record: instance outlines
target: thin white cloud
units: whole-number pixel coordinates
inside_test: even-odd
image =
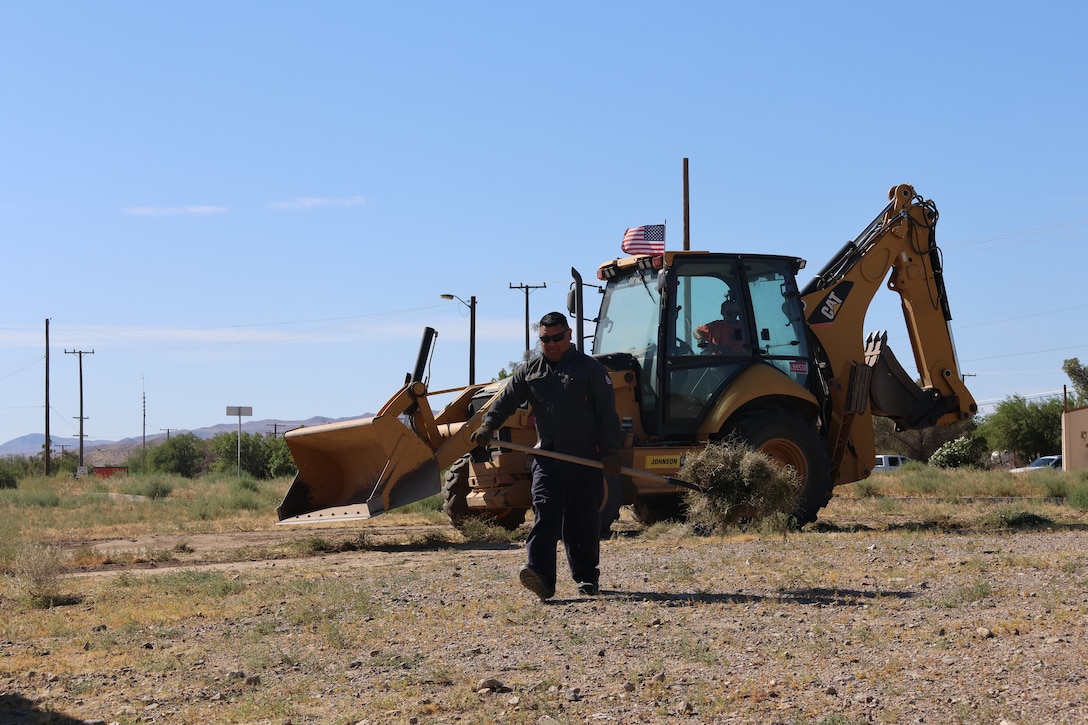
[[[351,197],[305,197],[283,201],[272,202],[268,205],[275,209],[286,210],[308,210],[325,207],[350,208],[364,204],[367,200],[362,196],[353,196]]]
[[[125,209],[124,213],[128,215],[143,216],[199,215],[220,214],[228,212],[228,207],[207,205],[192,205],[194,206],[172,207],[130,207]]]
[[[91,349],[96,346],[129,349],[158,347],[163,345],[184,346],[314,343],[357,343],[366,337],[418,339],[424,325],[423,320],[436,308],[442,308],[442,303],[428,306],[371,314],[318,319],[203,327],[66,326],[55,324],[51,327],[51,346],[54,350],[69,347]],[[42,340],[40,328],[0,328],[0,346],[40,348]]]

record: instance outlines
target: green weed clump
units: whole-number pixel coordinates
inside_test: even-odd
[[[853,490],[856,497],[861,498],[872,498],[881,495],[880,484],[871,477],[869,478],[860,480],[853,483]]]
[[[449,519],[442,509],[443,500],[441,494],[437,494],[426,498],[397,508],[395,512],[408,516],[416,516],[424,521],[432,523],[447,523]]]
[[[1088,511],[1088,477],[1079,474],[1077,479],[1069,488],[1067,494],[1067,501],[1069,506],[1079,511]]]
[[[188,597],[198,596],[204,598],[220,598],[239,593],[245,590],[244,583],[220,571],[198,570],[189,570],[164,574],[158,578],[158,584],[163,591],[176,595],[181,595]]]
[[[166,476],[158,475],[153,475],[146,477],[125,477],[125,483],[121,488],[121,494],[142,496],[149,499],[165,499],[173,492],[174,486],[168,481]]]
[[[982,517],[982,525],[987,528],[1011,528],[1024,530],[1046,528],[1053,526],[1054,522],[1048,517],[1014,506],[1004,506],[990,511]]]
[[[902,487],[907,495],[917,495],[932,496],[947,490],[947,484],[950,479],[948,475],[944,474],[941,470],[920,465],[916,467],[907,464],[899,474]]]
[[[975,602],[983,601],[993,593],[991,585],[987,582],[983,580],[978,580],[971,584],[955,588],[948,594],[940,600],[941,604],[948,608],[956,608],[963,605]]]
[[[795,506],[799,485],[796,473],[792,468],[779,466],[768,456],[743,443],[731,441],[708,444],[704,449],[686,457],[679,471],[679,477],[702,487],[705,492],[686,492],[685,497],[688,524],[694,532],[704,535],[722,534],[729,527],[744,521],[755,522],[772,515],[792,511]]]

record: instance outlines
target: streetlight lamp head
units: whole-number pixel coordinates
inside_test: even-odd
[[[468,308],[470,320],[469,349],[469,385],[475,385],[475,363],[476,297],[472,295],[468,302],[457,296],[452,294],[440,294],[440,298],[446,300],[456,300]]]

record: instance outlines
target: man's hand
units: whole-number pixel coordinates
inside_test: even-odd
[[[482,425],[471,434],[470,438],[475,445],[484,446],[491,440],[494,430],[486,425]]]
[[[601,462],[605,475],[614,476],[621,475],[621,463],[619,454],[616,452],[610,452],[602,456]]]

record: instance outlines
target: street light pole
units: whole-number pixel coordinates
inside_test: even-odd
[[[470,317],[469,350],[469,385],[475,385],[475,351],[476,329],[476,296],[471,296],[468,303],[456,295],[448,294],[441,294],[440,297],[447,300],[456,300],[469,308]]]

